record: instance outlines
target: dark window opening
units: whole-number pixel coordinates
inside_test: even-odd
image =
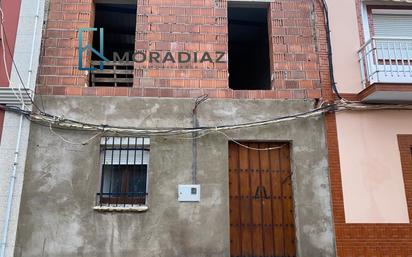
[[[91,72],[91,82],[92,86],[104,86],[127,87],[131,87],[133,83],[133,63],[131,57],[135,49],[136,17],[137,9],[136,5],[126,4],[105,4],[95,3],[95,23],[94,27],[98,29],[104,28],[104,56],[111,62],[105,62],[103,71],[99,69],[100,59],[94,52],[92,55],[92,64],[97,70]],[[97,30],[93,35],[93,48],[99,51],[100,47],[100,34]],[[114,62],[113,53],[117,53],[121,60],[125,53],[129,53],[130,60]]]
[[[269,44],[268,13],[269,9],[267,4],[229,2],[228,5],[229,61],[229,85],[231,89],[238,90],[267,90],[271,89],[270,55]]]
[[[147,165],[103,165],[103,188],[102,192],[101,203],[120,204],[145,204],[147,175]]]
[[[101,155],[102,160],[101,181],[100,193],[98,193],[98,200],[97,204],[102,205],[120,206],[123,205],[141,205],[146,203],[147,189],[147,180],[150,138],[118,137],[106,137],[102,139],[102,151]]]

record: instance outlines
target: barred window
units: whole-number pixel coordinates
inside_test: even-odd
[[[101,141],[101,180],[100,193],[98,193],[98,204],[103,205],[117,206],[142,205],[146,204],[147,188],[147,178],[148,171],[150,138],[124,137],[104,137]]]

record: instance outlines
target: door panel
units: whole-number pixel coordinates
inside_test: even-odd
[[[251,149],[240,146],[234,143],[229,143],[229,180],[230,202],[230,248],[232,257],[295,257],[295,233],[293,209],[293,200],[291,180],[291,172],[289,148],[288,144],[270,143],[246,143]],[[261,151],[253,150],[253,148],[272,148],[275,147],[282,147],[278,149]]]

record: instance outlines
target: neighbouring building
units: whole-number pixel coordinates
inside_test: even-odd
[[[403,110],[411,101],[412,18],[408,1],[314,0],[234,1],[218,0],[49,0],[40,9],[44,22],[34,109],[24,142],[27,154],[20,208],[12,217],[18,217],[16,245],[10,243],[10,256],[21,257],[53,256],[194,257],[287,257],[410,256],[412,251],[411,212],[412,110]],[[343,111],[350,107],[360,111]]]
[[[54,116],[44,116],[31,124],[29,145],[15,251],[15,256],[148,256],[209,256],[336,256],[329,179],[328,154],[324,116],[320,114],[275,123],[276,118],[314,111],[323,98],[332,99],[323,2],[302,0],[259,1],[189,0],[178,1],[144,0],[111,1],[107,0],[49,0],[36,89],[36,102],[44,112]],[[176,129],[209,128],[208,134],[199,131],[171,136]],[[86,130],[87,124],[103,124],[104,131]],[[240,128],[221,131],[218,126],[240,124]],[[272,120],[267,124],[250,126],[250,122]],[[67,121],[73,125],[72,129],[63,129]],[[173,130],[158,135],[160,128]],[[83,61],[79,67],[79,54]]]
[[[30,99],[33,95],[39,61],[44,9],[44,0],[1,0],[0,5],[0,100],[0,237],[0,257],[13,256],[14,252],[22,188],[27,151],[30,123],[19,114],[5,109],[11,107],[23,108],[30,111],[32,107]]]
[[[329,160],[337,253],[339,257],[360,256],[412,256],[412,110],[366,110],[361,112],[347,112],[332,114],[327,116]],[[373,104],[412,104],[412,2],[407,0],[391,1],[352,1],[329,1],[335,74],[338,90],[346,100]]]

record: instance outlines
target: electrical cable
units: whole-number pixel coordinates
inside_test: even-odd
[[[74,142],[67,139],[53,130],[52,124],[50,122],[49,128],[50,132],[58,137],[63,141],[69,144],[76,145],[86,145],[94,139],[103,134],[100,132],[96,134],[90,138],[82,142]]]
[[[53,127],[57,128],[90,131],[99,131],[105,133],[112,133],[117,134],[121,133],[130,134],[136,134],[148,136],[186,135],[195,132],[203,132],[216,131],[231,130],[245,128],[249,128],[257,126],[262,126],[280,122],[319,115],[335,108],[334,106],[325,106],[305,112],[286,116],[278,117],[268,120],[235,124],[215,126],[192,127],[158,128],[148,128],[128,127],[105,125],[101,125],[89,123],[85,123],[48,114],[39,114],[23,110],[17,107],[0,106],[0,108],[10,111],[22,114],[28,119],[33,122],[49,125],[51,123]]]
[[[225,133],[221,131],[216,132],[223,135],[224,135],[228,140],[242,147],[250,150],[261,151],[268,151],[282,149],[286,144],[279,146],[275,147],[263,148],[258,148],[250,147],[241,143],[238,141],[230,137]]]
[[[198,146],[198,142],[197,138],[199,132],[196,131],[192,132],[192,180],[192,184],[197,184],[197,166]],[[204,94],[196,98],[194,107],[192,111],[192,118],[193,128],[196,129],[199,125],[199,123],[197,117],[197,108],[204,102],[208,99],[208,95]]]
[[[333,58],[332,48],[331,39],[331,33],[330,26],[329,13],[327,4],[325,0],[319,0],[321,3],[324,14],[325,23],[324,21],[324,23],[326,32],[326,36],[328,52],[329,72],[332,89],[336,95],[340,100],[344,100],[343,99],[339,92],[337,88],[335,79],[334,75]]]
[[[257,121],[237,124],[232,124],[216,126],[207,126],[195,128],[191,127],[157,128],[150,128],[128,127],[104,125],[100,125],[89,123],[85,123],[78,121],[55,116],[48,114],[39,114],[16,107],[0,105],[0,109],[17,113],[22,115],[27,119],[34,123],[44,126],[51,127],[53,133],[53,128],[57,128],[69,130],[92,131],[97,131],[99,132],[87,141],[78,143],[72,142],[64,138],[57,134],[63,141],[68,141],[72,144],[84,145],[100,135],[106,134],[123,135],[155,136],[174,137],[177,139],[189,139],[193,140],[193,132],[197,132],[196,139],[214,133],[218,133],[223,135],[231,141],[238,143],[236,140],[228,136],[224,131],[228,131],[280,123],[280,122],[291,121],[302,118],[306,118],[318,116],[328,112],[357,111],[390,110],[412,110],[412,105],[408,104],[386,105],[388,104],[364,104],[360,102],[340,102],[324,105],[318,108],[308,111],[261,121]],[[183,136],[192,134],[192,137],[185,137]]]

